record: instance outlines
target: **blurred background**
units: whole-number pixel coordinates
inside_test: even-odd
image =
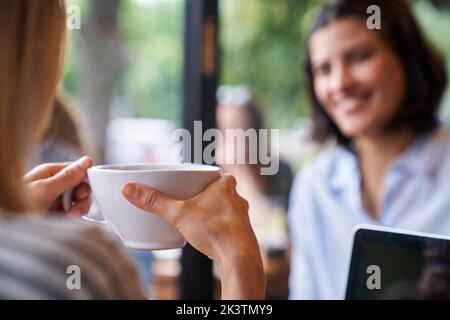
[[[182,127],[186,94],[184,84],[186,56],[185,46],[189,41],[189,34],[186,30],[186,15],[189,10],[185,0],[71,0],[67,3],[81,6],[83,28],[71,32],[67,62],[63,86],[73,105],[80,122],[84,123],[84,137],[97,163],[132,162],[171,162],[171,132],[176,128]],[[217,9],[217,87],[228,88],[227,95],[243,104],[253,102],[266,128],[280,129],[280,156],[288,169],[279,180],[288,181],[310,159],[317,153],[318,147],[310,143],[308,138],[309,108],[302,75],[305,35],[317,9],[325,0],[220,0]],[[268,297],[282,299],[287,297],[287,281],[289,260],[288,241],[285,230],[285,203],[270,207],[272,212],[256,228],[258,238],[266,255],[265,261],[268,279]],[[133,253],[140,264],[143,279],[153,299],[174,299],[180,297],[180,251],[152,253]],[[447,70],[450,66],[450,1],[415,0],[411,5],[426,35],[447,60]],[[449,90],[441,109],[443,122],[450,123]],[[281,186],[279,192],[285,196],[288,191]]]

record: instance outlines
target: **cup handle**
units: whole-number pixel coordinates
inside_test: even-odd
[[[98,209],[97,210],[97,212],[93,213],[91,212],[93,207],[98,208],[98,207],[95,203],[95,201],[93,201],[90,212],[89,213],[81,217],[83,219],[87,221],[104,224],[108,223],[107,222],[102,216]],[[62,203],[64,211],[66,214],[71,207],[72,205],[72,200],[74,189],[71,189],[67,191],[62,195]],[[89,185],[89,182],[87,178],[83,182]]]

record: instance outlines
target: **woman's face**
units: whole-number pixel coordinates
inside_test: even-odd
[[[382,38],[377,31],[368,29],[363,21],[355,18],[344,18],[331,23],[315,32],[310,39],[309,46],[314,83],[314,88],[317,99],[345,136],[350,138],[377,133],[391,120],[400,108],[406,93],[406,76],[401,61],[394,51]]]

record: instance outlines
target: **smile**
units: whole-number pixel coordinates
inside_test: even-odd
[[[341,112],[345,114],[352,114],[361,110],[367,102],[368,101],[369,101],[372,96],[372,91],[366,91],[359,94],[354,94],[345,98],[336,100],[335,103],[336,108]]]

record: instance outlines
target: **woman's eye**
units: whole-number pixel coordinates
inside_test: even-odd
[[[325,75],[329,73],[330,71],[330,66],[326,64],[325,64],[314,68],[314,74],[317,75]]]
[[[364,61],[370,58],[373,54],[374,53],[370,50],[358,50],[349,54],[348,59],[351,62],[359,62]]]

